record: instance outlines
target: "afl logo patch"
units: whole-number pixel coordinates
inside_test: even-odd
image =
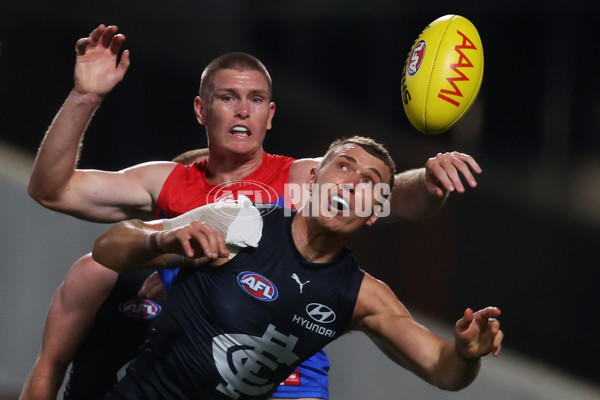
[[[239,274],[238,275],[237,279],[240,286],[246,293],[259,300],[264,301],[274,301],[278,296],[278,291],[275,285],[268,279],[258,273],[245,271]]]
[[[407,71],[410,76],[414,76],[418,71],[423,61],[425,53],[426,47],[426,43],[423,39],[415,45],[410,57],[409,56]]]
[[[311,303],[306,306],[306,311],[309,316],[314,320],[320,323],[330,323],[335,321],[336,317],[335,312],[330,308],[324,305],[317,303]]]
[[[212,197],[214,203],[219,202],[237,200],[242,195],[248,198],[255,206],[259,211],[260,215],[266,215],[273,211],[274,207],[267,207],[263,206],[272,204],[279,205],[283,205],[283,196],[280,196],[275,189],[268,185],[261,182],[250,180],[240,180],[238,181],[230,181],[222,183],[216,186],[209,191],[208,196],[209,202]],[[216,210],[226,217],[233,218],[237,218],[239,214],[230,215],[222,210],[218,209]]]
[[[161,311],[161,306],[158,304],[148,299],[142,298],[137,298],[121,303],[119,306],[119,311],[127,317],[138,319],[151,319],[156,317]]]

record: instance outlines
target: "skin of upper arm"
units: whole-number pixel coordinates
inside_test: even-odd
[[[63,357],[67,363],[71,361],[85,335],[92,326],[98,309],[108,296],[116,281],[117,274],[97,263],[91,258],[91,254],[87,254],[77,261],[70,270],[65,280],[59,287],[53,298],[47,317],[43,335],[42,355],[46,353],[57,359]]]
[[[69,184],[69,188],[53,207],[49,206],[58,210],[80,218],[96,222],[115,222],[125,219],[137,218],[146,220],[153,218],[159,194],[167,178],[176,166],[174,162],[153,162],[139,165],[116,172],[93,170],[77,170]]]
[[[397,298],[389,286],[366,273],[361,287],[353,317],[352,329],[364,331],[382,351],[395,362],[431,383],[434,371],[445,342],[414,320],[407,309]]]
[[[94,262],[89,253],[79,259],[71,268],[65,280],[56,291],[51,302],[47,315],[42,338],[42,344],[40,354],[23,388],[20,399],[55,398],[59,388],[64,378],[65,371],[77,352],[82,341],[93,325],[97,311],[109,294],[116,282],[117,274]]]

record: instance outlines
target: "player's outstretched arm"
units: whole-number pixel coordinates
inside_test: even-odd
[[[19,400],[55,400],[64,378],[67,367],[73,359],[83,339],[94,322],[96,313],[112,289],[117,278],[117,274],[93,261],[90,253],[79,259],[71,268],[65,280],[58,288],[52,300],[47,316],[43,334],[40,353],[25,383],[20,396]]]
[[[454,343],[440,338],[414,320],[388,286],[366,274],[361,287],[353,319],[353,329],[362,330],[371,338],[384,353],[394,361],[440,389],[456,391],[468,386],[477,376],[480,364],[480,358],[490,353],[498,356],[503,335],[496,317],[501,313],[497,308],[489,307],[474,314],[469,309],[456,325]]]
[[[118,27],[100,25],[87,37],[78,40],[76,46],[75,83],[73,89],[51,124],[42,142],[36,158],[28,189],[30,195],[37,201],[46,207],[88,219],[103,221],[115,220],[109,215],[87,215],[89,207],[105,203],[122,203],[133,202],[129,206],[132,210],[151,200],[143,193],[137,192],[135,185],[125,199],[115,198],[120,192],[114,190],[114,183],[125,182],[124,174],[107,176],[91,171],[80,171],[76,169],[82,139],[87,126],[103,97],[113,89],[123,78],[129,65],[129,51],[124,51],[119,62],[118,56],[125,37],[117,33]]]
[[[93,251],[93,258],[103,265],[120,273],[125,273],[148,267],[164,268],[169,266],[165,254],[174,254],[196,260],[203,259],[210,261],[229,255],[222,234],[210,225],[204,222],[194,221],[186,225],[163,231],[162,221],[145,222],[138,220],[130,220],[117,223],[111,229],[96,240]]]
[[[474,174],[480,174],[482,169],[472,156],[457,152],[449,152],[438,154],[428,159],[424,168],[410,170],[396,175],[395,185],[391,202],[391,218],[398,218],[413,221],[428,218],[440,210],[444,204],[448,194],[453,192],[464,193],[467,187],[475,188],[477,184]]]

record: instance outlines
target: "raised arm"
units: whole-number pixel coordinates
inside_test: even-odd
[[[151,209],[151,196],[149,182],[139,182],[138,170],[115,173],[108,173],[90,170],[84,171],[76,169],[81,143],[87,126],[102,100],[123,78],[129,65],[129,52],[124,50],[118,63],[117,58],[125,37],[117,32],[117,27],[100,25],[87,37],[78,40],[76,46],[76,59],[74,79],[74,87],[51,124],[42,142],[36,158],[28,189],[30,195],[37,201],[46,207],[87,219],[101,221],[115,221],[124,217],[141,217],[137,212],[149,213]],[[120,214],[114,216],[115,206],[121,210]],[[105,210],[96,210],[100,206],[111,206]]]
[[[473,173],[480,174],[482,171],[479,165],[472,156],[457,152],[449,152],[447,153],[440,153],[428,159],[424,168],[410,170],[396,175],[395,185],[391,202],[391,218],[410,220],[419,220],[428,218],[438,212],[444,204],[449,193],[455,192],[464,193],[466,189],[463,180],[473,189],[478,185]]]
[[[469,308],[462,319],[457,322],[455,330],[455,340],[450,342],[440,338],[423,326],[416,322],[387,285],[366,274],[360,290],[353,320],[355,329],[364,331],[388,357],[430,383],[444,390],[459,390],[467,386],[476,378],[480,364],[480,358],[490,353],[497,356],[500,351],[503,334],[496,319],[500,312],[497,308],[489,307],[474,314]]]
[[[390,215],[383,220],[409,220],[413,221],[425,219],[437,213],[443,206],[449,193],[455,192],[464,193],[466,189],[463,180],[472,188],[478,185],[473,173],[479,174],[483,171],[472,156],[457,152],[449,152],[447,153],[440,153],[428,159],[424,168],[409,170],[395,175],[395,184],[391,200]],[[290,170],[289,182],[300,187],[306,182],[310,169],[319,165],[320,158],[295,160]],[[289,196],[294,207],[299,208],[308,197],[307,190],[292,190]]]

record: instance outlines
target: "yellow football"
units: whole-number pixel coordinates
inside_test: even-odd
[[[409,120],[416,129],[424,133],[437,134],[449,130],[469,109],[474,102],[481,86],[483,76],[484,58],[482,44],[478,31],[468,19],[458,15],[446,15],[435,20],[422,31],[411,48],[404,67],[402,81],[402,92],[403,106]]]

